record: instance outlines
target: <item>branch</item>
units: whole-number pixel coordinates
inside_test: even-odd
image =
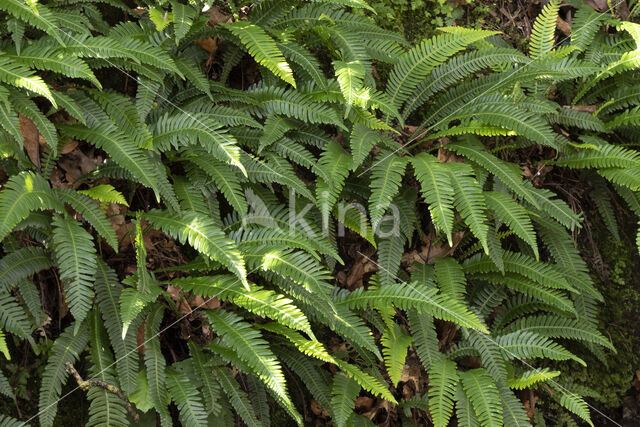
[[[87,391],[91,387],[95,386],[100,387],[114,394],[124,401],[127,410],[136,423],[140,420],[138,414],[129,401],[118,388],[104,381],[95,379],[87,380],[83,380],[81,376],[70,362],[65,362],[66,370],[73,375],[78,385],[83,391]]]

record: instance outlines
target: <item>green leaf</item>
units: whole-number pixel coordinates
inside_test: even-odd
[[[294,87],[296,87],[296,83],[289,65],[273,39],[260,27],[247,21],[237,21],[231,24],[224,24],[233,34],[239,37],[250,53],[259,64],[264,66],[280,78]]]

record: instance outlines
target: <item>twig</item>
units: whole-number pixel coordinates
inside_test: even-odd
[[[129,401],[119,389],[113,385],[101,380],[93,379],[87,380],[83,380],[81,376],[70,362],[65,362],[66,370],[73,375],[78,385],[83,391],[87,391],[91,387],[95,386],[100,387],[114,394],[124,401],[127,410],[136,423],[140,420],[138,414]]]

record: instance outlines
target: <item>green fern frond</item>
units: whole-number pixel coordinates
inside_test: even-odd
[[[497,273],[484,273],[481,280],[486,280],[491,283],[506,285],[507,287],[537,299],[544,303],[548,304],[561,310],[568,313],[575,313],[575,309],[572,302],[562,291],[541,286],[540,285],[521,276],[510,273],[503,274]]]
[[[145,320],[144,334],[145,344],[144,362],[147,370],[147,378],[151,400],[156,410],[160,416],[161,426],[168,427],[172,425],[171,418],[168,408],[169,398],[166,386],[166,363],[165,358],[161,351],[158,333],[164,312],[163,305],[157,305],[150,310]]]
[[[287,391],[285,379],[280,365],[270,349],[268,343],[261,338],[261,334],[238,316],[231,312],[223,312],[219,310],[206,312],[214,331],[220,335],[223,343],[234,349],[240,359],[244,361],[275,395],[286,404],[288,411],[294,418],[299,425],[302,421],[289,398]]]
[[[65,363],[68,362],[73,364],[79,357],[86,345],[88,340],[88,334],[86,322],[84,322],[79,325],[73,324],[66,328],[62,334],[55,340],[42,375],[42,380],[40,389],[38,405],[39,409],[39,420],[41,425],[47,427],[52,427],[58,409],[57,404],[62,391],[62,387],[69,375],[66,370]]]
[[[157,179],[154,172],[154,166],[146,155],[136,144],[131,138],[113,126],[103,124],[90,127],[79,125],[58,124],[58,129],[63,133],[70,136],[87,141],[106,151],[119,165],[126,169],[131,173],[142,183],[148,187],[153,189],[157,189]]]
[[[534,252],[536,259],[539,259],[539,254],[536,236],[528,211],[506,194],[493,191],[484,193],[485,200],[489,209],[493,210],[499,220],[505,223],[513,232],[530,246]]]
[[[92,305],[93,294],[93,282],[96,271],[96,251],[90,234],[84,230],[78,222],[60,215],[55,215],[52,222],[53,228],[53,242],[61,280],[65,284],[66,296],[70,310],[76,320],[76,326],[84,320]]]
[[[488,227],[486,223],[484,200],[481,187],[473,176],[472,168],[467,164],[455,162],[447,162],[444,167],[448,170],[451,184],[454,192],[453,199],[453,203],[457,210],[469,226],[472,232],[480,241],[486,253],[489,253],[487,242]]]
[[[319,263],[319,262],[304,252],[284,251],[277,250],[266,253],[262,259],[262,269],[273,271],[278,274],[288,278],[307,289],[308,291],[326,295],[330,294],[331,288],[330,284],[331,276]]]
[[[40,271],[51,267],[52,263],[50,257],[43,248],[34,246],[30,246],[18,249],[6,255],[0,259],[0,286],[7,291],[12,288],[19,282]]]
[[[559,271],[551,264],[540,262],[521,253],[517,253],[505,251],[503,256],[505,272],[516,273],[528,278],[544,286],[557,289],[562,289],[573,290]],[[463,267],[466,275],[479,275],[490,272],[500,272],[488,256],[482,254],[478,254],[464,261]]]
[[[375,231],[378,225],[396,193],[398,192],[407,162],[404,158],[382,151],[378,156],[373,169],[371,175],[371,194],[369,198],[369,208],[372,226]]]
[[[606,18],[603,14],[592,8],[588,7],[579,7],[573,17],[571,29],[571,45],[577,46],[580,50],[586,50],[591,44],[602,22]]]
[[[560,371],[551,371],[547,368],[538,368],[536,369],[530,370],[523,373],[522,376],[515,378],[509,378],[507,381],[509,387],[513,389],[520,390],[530,388],[534,385],[554,378],[560,375]]]
[[[237,21],[231,24],[225,24],[227,29],[241,40],[249,52],[259,64],[263,65],[280,78],[294,87],[297,87],[290,67],[276,43],[261,27],[246,21]]]
[[[563,347],[547,338],[536,334],[532,332],[518,330],[518,331],[497,337],[496,341],[509,358],[527,359],[531,358],[542,357],[554,360],[565,360],[572,359],[586,367],[586,362],[574,355]]]
[[[435,226],[446,234],[449,244],[452,245],[452,236],[454,213],[453,214],[454,195],[454,191],[448,170],[438,162],[437,158],[426,153],[421,153],[411,158],[416,177],[420,183],[423,197],[428,205],[432,220]]]
[[[19,63],[12,61],[5,53],[0,51],[0,82],[9,84],[21,89],[25,89],[38,95],[44,96],[56,107],[56,102],[47,84],[29,68]]]
[[[553,49],[556,24],[559,9],[561,2],[558,0],[551,0],[543,9],[540,14],[536,19],[532,28],[529,49],[530,56],[535,59],[539,58],[548,53]]]
[[[165,114],[158,119],[152,128],[154,146],[162,151],[166,150],[170,147],[178,148],[186,146],[200,145],[223,162],[231,164],[237,167],[246,175],[244,167],[240,161],[240,150],[234,137],[226,132],[220,124],[212,123],[206,113],[196,113],[180,112],[176,114]]]
[[[63,188],[57,188],[53,190],[55,195],[63,202],[68,204],[96,229],[99,235],[105,239],[110,246],[117,250],[118,244],[116,233],[106,215],[89,197],[93,197],[101,201],[110,202],[122,203],[123,196],[109,185],[99,185],[90,189],[86,190],[75,191]],[[126,200],[123,204],[127,205]]]
[[[459,379],[455,363],[449,360],[442,359],[431,364],[428,370],[430,387],[428,392],[429,400],[429,410],[431,414],[435,427],[446,427],[453,412],[454,398]]]
[[[601,334],[597,329],[591,327],[580,320],[552,315],[537,315],[539,316],[524,317],[515,321],[509,328],[513,331],[528,332],[536,334],[543,337],[572,339],[596,344],[609,349],[615,352],[615,349],[608,339]]]
[[[170,396],[178,408],[180,421],[185,425],[192,426],[207,426],[207,416],[198,391],[188,376],[170,367],[166,369],[166,384]]]
[[[183,243],[189,243],[198,251],[212,259],[221,262],[234,272],[245,287],[249,290],[244,262],[241,255],[236,248],[235,242],[227,238],[221,230],[217,228],[211,219],[195,212],[186,211],[180,214],[175,214],[156,209],[143,214],[143,218],[150,222],[153,226],[176,238]]]
[[[7,0],[0,5],[0,9],[4,10],[19,19],[46,33],[55,38],[58,43],[64,46],[63,40],[59,31],[59,27],[56,19],[52,12],[45,6],[37,3],[24,0]]]
[[[442,293],[451,298],[460,301],[464,301],[464,297],[466,293],[466,279],[461,266],[453,257],[445,257],[443,258],[436,258],[434,262],[437,283]]]
[[[216,297],[222,300],[228,300],[241,307],[259,316],[271,318],[293,329],[305,331],[310,337],[314,336],[306,316],[289,299],[270,290],[263,289],[259,286],[251,284],[249,292],[239,284],[235,276],[204,276],[175,279],[171,282],[173,286],[177,286],[183,289],[191,291],[205,298]]]
[[[559,403],[565,408],[578,416],[591,426],[593,427],[593,423],[590,417],[589,405],[585,402],[583,398],[576,394],[568,391],[557,386],[553,387],[553,388],[560,393]]]
[[[486,150],[480,141],[473,137],[466,137],[460,142],[455,142],[447,145],[447,148],[467,158],[494,175],[512,191],[519,197],[523,198],[536,207],[539,207],[537,200],[531,196],[522,178],[522,171],[517,165],[502,160],[493,155]]]
[[[138,331],[138,325],[143,318],[139,317],[133,323],[122,339],[122,331],[124,323],[121,316],[120,299],[122,288],[114,271],[100,259],[98,259],[95,280],[96,301],[100,310],[109,339],[115,351],[117,372],[120,386],[126,394],[131,393],[136,388],[136,377],[138,370],[138,359],[136,335]]]
[[[403,310],[414,308],[421,312],[426,312],[437,318],[454,322],[463,326],[486,332],[486,328],[475,315],[470,312],[465,306],[438,293],[436,288],[427,288],[422,285],[414,284],[397,283],[397,284],[378,287],[371,287],[365,291],[361,288],[357,289],[340,303],[350,307],[364,309],[369,307],[385,309],[394,305]]]
[[[360,385],[353,379],[342,373],[338,372],[334,376],[333,386],[331,392],[332,396],[331,401],[331,407],[336,425],[339,427],[346,427],[347,421],[352,414],[355,407],[355,400],[361,389]]]
[[[459,374],[466,398],[471,402],[475,413],[482,426],[497,427],[503,425],[503,419],[500,398],[496,385],[491,377],[486,370],[481,368],[460,372]]]
[[[491,35],[497,34],[497,32],[477,30],[470,30],[465,32],[452,34],[441,34],[425,41],[404,54],[393,68],[387,84],[387,93],[396,107],[400,108],[423,79],[436,67],[444,63],[447,59],[471,44]]]
[[[0,241],[2,241],[13,229],[17,224],[28,216],[30,212],[44,208],[53,210],[60,213],[65,213],[64,206],[53,196],[49,183],[45,181],[42,177],[31,172],[23,172],[19,174],[11,177],[4,186],[5,187],[0,194]]]
[[[382,351],[386,369],[392,382],[396,387],[400,379],[402,374],[407,353],[412,341],[411,336],[406,333],[399,325],[393,323],[393,329],[386,329],[381,338],[381,343],[383,347]]]
[[[89,315],[89,340],[91,365],[89,372],[91,378],[100,380],[112,385],[117,384],[114,359],[110,349],[105,328],[98,311],[94,309]],[[125,427],[129,425],[125,404],[119,397],[107,390],[100,387],[91,387],[87,392],[87,396],[90,401],[88,426],[111,425],[119,427]]]
[[[191,149],[186,152],[185,158],[196,165],[206,173],[213,181],[216,186],[222,193],[232,207],[241,215],[246,214],[248,207],[238,177],[235,175],[233,170],[227,167],[221,162],[212,157],[208,153],[197,150]]]
[[[247,425],[249,427],[261,427],[262,425],[258,420],[247,395],[244,391],[240,389],[240,386],[226,367],[218,367],[213,369],[216,375],[216,379],[220,384],[222,389],[228,397],[231,404],[236,412]]]
[[[0,294],[0,329],[1,329],[23,339],[28,340],[32,345],[36,344],[31,336],[32,328],[31,323],[25,311],[12,295],[8,293]]]

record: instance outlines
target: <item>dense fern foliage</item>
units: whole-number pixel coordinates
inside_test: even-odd
[[[560,1],[547,4],[534,25],[528,55],[506,45],[497,32],[449,27],[415,46],[370,21],[371,8],[362,0],[320,1],[264,0],[226,10],[201,0],[160,2],[133,9],[122,1],[2,0],[0,8],[0,144],[0,360],[26,350],[47,359],[41,375],[37,413],[21,413],[22,420],[52,427],[73,364],[84,378],[110,385],[77,388],[89,400],[88,425],[130,425],[137,415],[164,425],[269,425],[276,415],[298,425],[308,422],[309,400],[336,425],[372,425],[371,417],[354,412],[359,395],[400,408],[396,422],[494,426],[530,425],[519,390],[535,389],[591,425],[587,402],[547,364],[555,360],[581,364],[587,351],[604,360],[616,350],[598,329],[597,310],[601,297],[573,240],[584,220],[578,204],[557,189],[538,185],[536,172],[527,178],[518,159],[530,153],[541,167],[561,169],[590,182],[592,198],[612,234],[620,235],[611,203],[620,198],[640,217],[640,155],[631,147],[640,144],[640,27],[578,4],[571,37],[558,45],[554,34]],[[75,154],[91,151],[99,160],[73,174],[68,165]],[[10,379],[1,371],[0,393],[15,399]],[[428,381],[407,387],[414,368],[424,372]],[[167,242],[168,255],[158,255],[157,239]],[[375,67],[391,70],[382,82]],[[2,415],[2,425],[20,422]]]

